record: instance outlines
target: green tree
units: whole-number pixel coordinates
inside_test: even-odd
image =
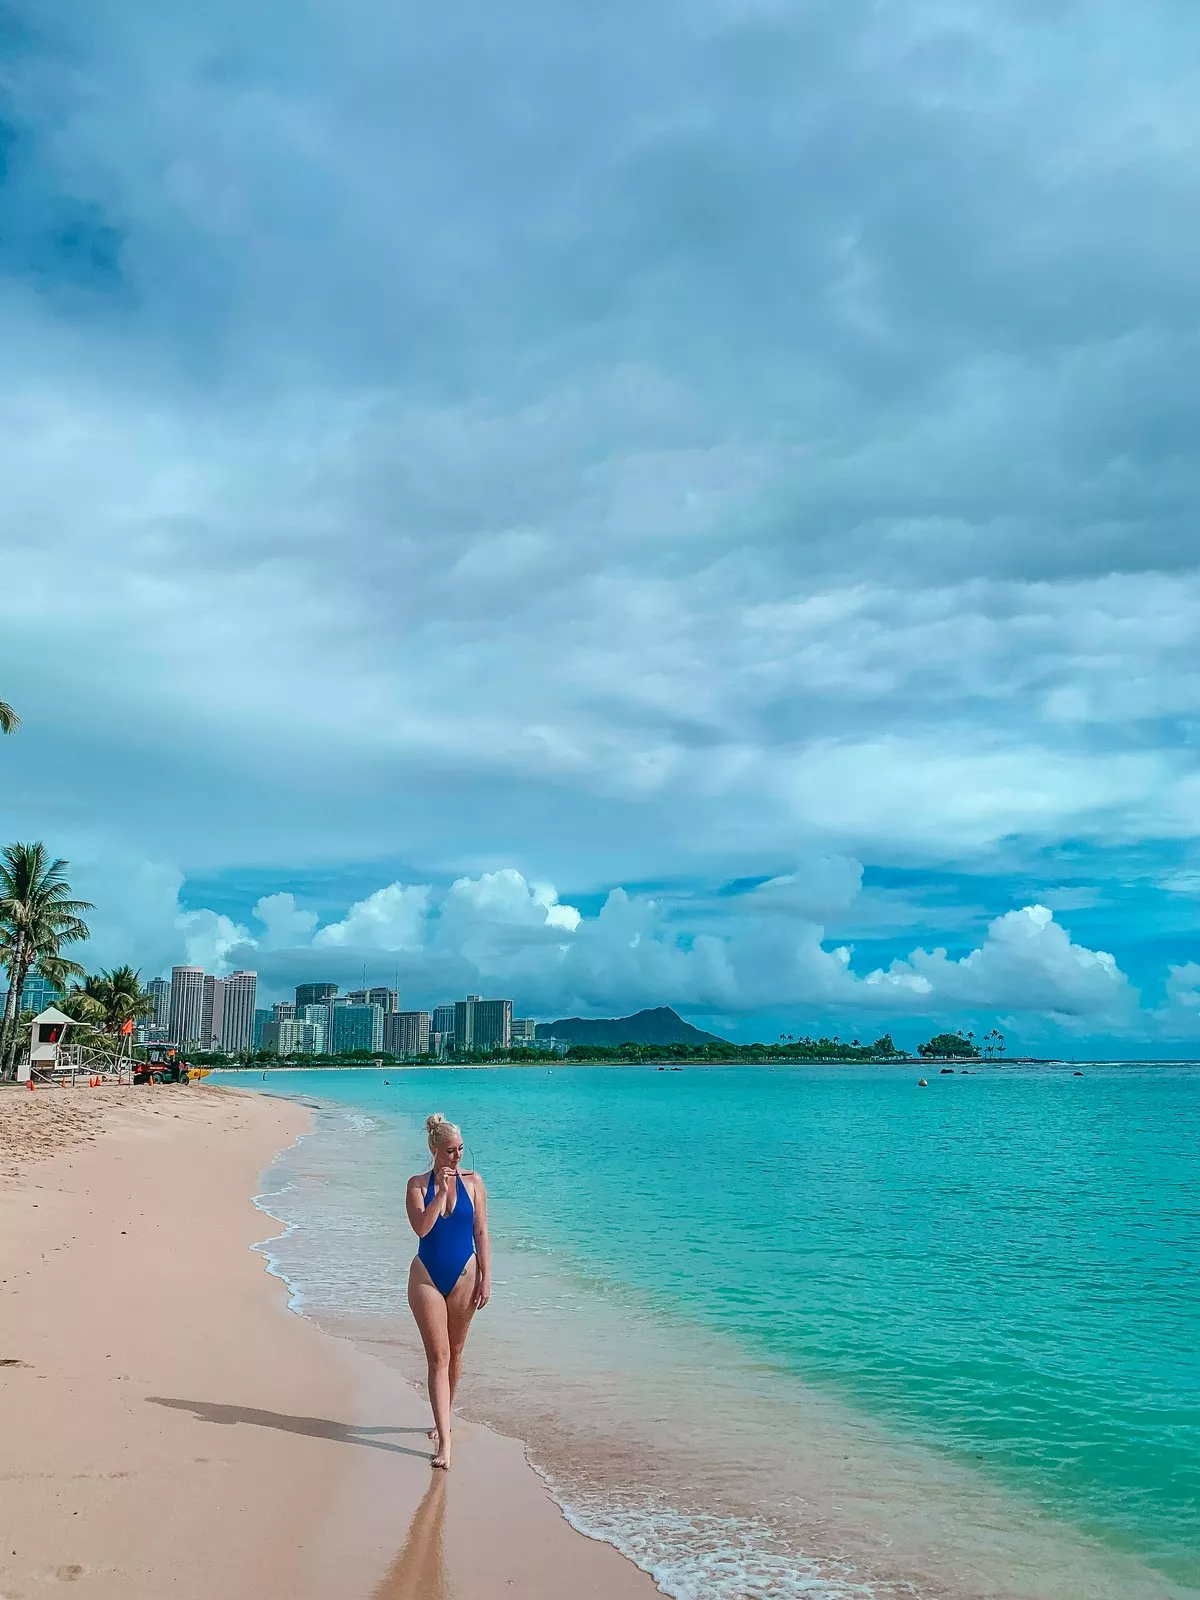
[[[20,726],[20,718],[12,706],[0,700],[0,733],[11,734]]]
[[[87,976],[83,985],[74,987],[63,1002],[63,1009],[102,1036],[104,1046],[112,1051],[114,1058],[119,1054],[124,1037],[123,1030],[126,1023],[135,1025],[154,1011],[154,999],[141,985],[140,971],[125,965]]]
[[[980,1053],[972,1038],[959,1033],[943,1033],[918,1046],[918,1054],[925,1058],[947,1058],[951,1057],[972,1058],[978,1057]]]
[[[8,990],[0,1033],[0,1073],[9,1071],[16,1054],[19,1036],[17,1026],[20,994],[28,976],[35,971],[57,984],[74,975],[83,976],[85,971],[64,954],[63,946],[86,939],[89,931],[81,915],[93,907],[87,902],[74,899],[65,874],[67,863],[61,859],[50,859],[43,843],[11,843],[0,852],[0,955],[8,976]]]

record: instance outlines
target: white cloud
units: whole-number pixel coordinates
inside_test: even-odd
[[[264,927],[265,933],[256,943],[265,950],[290,948],[307,943],[315,931],[319,919],[316,913],[300,910],[294,896],[286,891],[259,898],[253,909],[253,915]]]
[[[407,886],[394,882],[351,906],[344,919],[321,928],[312,941],[314,948],[396,952],[418,950],[422,945],[430,895],[429,886]]]
[[[1168,968],[1167,997],[1168,1005],[1200,1013],[1200,965],[1192,961],[1178,965],[1173,965]]]
[[[174,924],[183,937],[184,951],[187,964],[201,966],[218,975],[230,969],[229,955],[238,948],[252,948],[254,943],[247,929],[226,916],[207,909],[179,913]]]
[[[1074,944],[1047,906],[1031,905],[996,918],[990,925],[983,945],[956,961],[942,949],[914,951],[908,958],[867,976],[866,983],[885,992],[911,995],[929,1008],[1007,1010],[1089,1022],[1120,1022],[1136,1008],[1137,996],[1111,954]]]

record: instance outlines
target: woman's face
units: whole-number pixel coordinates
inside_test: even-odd
[[[448,1141],[439,1145],[435,1154],[435,1162],[438,1167],[449,1166],[457,1169],[463,1157],[464,1148],[461,1136],[451,1136]]]

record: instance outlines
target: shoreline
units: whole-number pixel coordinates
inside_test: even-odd
[[[289,1308],[287,1282],[270,1271],[265,1244],[283,1228],[258,1201],[266,1168],[311,1126],[311,1111],[291,1100],[215,1086],[42,1091],[35,1110],[14,1092],[0,1092],[0,1217],[7,1226],[0,1377],[9,1422],[0,1441],[0,1476],[12,1535],[0,1551],[0,1594],[37,1593],[47,1581],[81,1581],[97,1600],[156,1600],[167,1589],[180,1600],[256,1600],[274,1592],[301,1600],[442,1600],[486,1600],[516,1594],[554,1600],[565,1590],[592,1600],[650,1600],[658,1592],[649,1577],[611,1547],[572,1530],[529,1463],[521,1442],[460,1422],[450,1474],[429,1469],[427,1402],[398,1372]]]

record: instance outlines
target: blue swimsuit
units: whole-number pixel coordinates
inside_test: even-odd
[[[447,1215],[439,1215],[430,1231],[420,1239],[417,1254],[437,1289],[446,1297],[451,1293],[475,1251],[474,1242],[474,1207],[466,1184],[460,1174],[457,1179],[457,1197],[453,1210]],[[435,1177],[431,1170],[424,1203],[429,1205],[434,1193]]]

